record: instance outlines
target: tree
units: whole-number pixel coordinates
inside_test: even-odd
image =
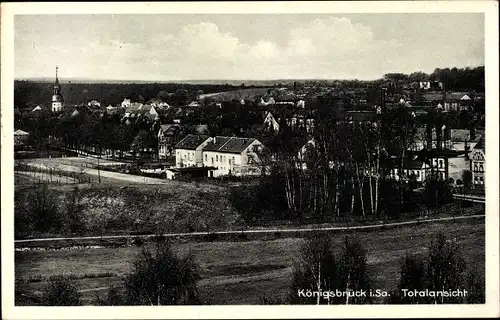
[[[369,303],[371,299],[368,294],[371,287],[371,281],[367,272],[366,252],[357,239],[345,238],[343,249],[338,259],[333,253],[331,239],[325,236],[315,235],[302,247],[300,263],[295,266],[290,298],[291,303],[298,304],[362,304]],[[323,296],[320,294],[316,294],[306,298],[298,294],[303,291],[320,292],[340,292],[345,294]],[[362,297],[356,296],[355,292],[362,292],[366,292],[366,297]]]
[[[301,250],[301,259],[294,269],[293,280],[290,295],[290,302],[293,304],[330,304],[330,299],[324,299],[318,295],[317,297],[302,297],[297,293],[301,290],[307,291],[307,290],[319,292],[320,290],[325,291],[334,290],[338,288],[338,266],[334,255],[332,251],[331,239],[326,236],[315,235],[305,243]]]
[[[452,241],[447,240],[443,234],[439,233],[432,241],[429,251],[428,264],[426,272],[427,276],[427,289],[434,291],[443,291],[459,289],[463,287],[463,274],[465,270],[465,262],[460,252],[457,244]],[[431,299],[431,303],[441,304],[444,303],[455,303],[460,302],[461,297],[450,297],[445,299],[444,297],[435,297]]]
[[[54,230],[59,230],[61,226],[61,218],[56,197],[48,188],[47,184],[42,184],[37,186],[32,190],[26,192],[22,198],[16,204],[16,210],[19,214],[16,213],[16,219],[24,217],[23,221],[29,225],[29,229],[40,232],[48,232]],[[20,226],[17,223],[16,221],[16,226]]]
[[[43,290],[42,305],[49,306],[78,306],[82,304],[81,299],[81,295],[73,281],[69,278],[64,276],[59,276],[54,279],[50,280]]]
[[[130,305],[166,305],[189,304],[199,304],[200,301],[196,283],[200,278],[197,268],[192,256],[179,257],[175,255],[168,244],[160,240],[157,240],[154,254],[144,247],[141,252],[133,263],[132,273],[126,277],[124,282],[125,296],[125,304]]]
[[[368,274],[366,253],[359,240],[355,238],[351,239],[346,236],[344,240],[344,246],[340,261],[339,278],[340,276],[340,284],[339,288],[341,288],[347,292],[352,291],[354,292],[359,291],[363,291],[368,292],[371,288],[371,280]],[[345,299],[344,304],[365,304],[370,302],[371,300],[370,296],[362,297],[350,296],[348,295]]]
[[[485,303],[485,288],[484,277],[479,275],[474,271],[468,273],[467,280],[467,286],[468,290],[467,301],[468,304],[480,304]]]
[[[80,192],[76,186],[71,193],[67,193],[64,201],[65,215],[64,217],[66,226],[71,233],[75,233],[81,231],[85,228],[85,224],[81,216],[83,210],[83,206],[81,203],[81,196]]]
[[[398,163],[399,187],[399,210],[402,211],[404,202],[404,181],[407,179],[403,173],[404,161],[408,150],[414,142],[414,140],[417,130],[417,124],[411,112],[403,106],[399,106],[394,110],[389,111],[383,114],[382,131],[385,148],[389,154],[396,156]]]
[[[425,289],[425,263],[417,257],[412,255],[407,254],[401,264],[400,271],[400,279],[398,285],[397,290],[390,293],[388,300],[389,303],[406,304],[416,304],[424,302],[424,299],[420,298],[420,296],[411,296],[402,294],[403,290],[413,291],[416,290],[420,291]]]

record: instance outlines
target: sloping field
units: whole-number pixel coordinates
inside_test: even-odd
[[[231,242],[191,242],[174,244],[174,249],[182,254],[189,252],[193,254],[200,267],[202,279],[197,283],[204,303],[215,304],[260,304],[263,297],[274,298],[287,296],[290,284],[293,264],[298,259],[300,247],[305,241],[301,238],[284,238],[275,240],[235,241]],[[441,232],[449,239],[458,243],[469,269],[483,275],[485,266],[484,219],[422,225],[372,232],[356,233],[368,253],[369,270],[376,289],[390,290],[394,288],[399,277],[399,263],[406,253],[425,254],[433,236]],[[75,276],[87,304],[91,304],[96,295],[105,293],[105,287],[112,282],[119,282],[121,277],[130,270],[130,263],[140,248],[136,247],[65,249],[58,251],[28,251],[15,253],[15,276],[18,283],[17,289],[28,294],[38,294],[49,276],[62,274]],[[339,251],[342,246],[343,234],[334,234],[333,238],[335,250]]]
[[[257,96],[265,95],[268,91],[274,89],[271,87],[267,87],[263,88],[252,88],[221,92],[205,94],[201,94],[199,97],[200,100],[203,100],[209,98],[212,100],[219,102],[222,101],[230,101],[236,99],[236,100],[247,99],[252,99]]]

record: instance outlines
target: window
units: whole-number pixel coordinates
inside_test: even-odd
[[[474,171],[478,171],[478,167],[476,163],[474,166]]]
[[[443,160],[439,160],[439,167],[442,168],[444,167],[444,161]]]
[[[220,161],[219,160],[219,156],[217,154],[216,156],[216,162]]]
[[[482,172],[484,171],[484,169],[483,165],[480,165],[479,167],[479,171]]]
[[[208,161],[208,156],[209,155],[205,154],[205,161]]]
[[[235,157],[233,155],[232,160],[233,165],[235,162]]]
[[[214,163],[214,159],[215,158],[211,157],[212,166]]]

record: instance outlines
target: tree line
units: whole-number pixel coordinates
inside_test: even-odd
[[[263,174],[256,183],[235,188],[232,193],[232,203],[250,224],[262,219],[315,219],[323,221],[330,221],[341,218],[377,219],[382,218],[399,218],[402,214],[437,207],[452,201],[450,181],[441,180],[433,170],[428,170],[425,184],[417,180],[417,176],[410,171],[406,172],[406,161],[419,161],[420,165],[429,161],[423,153],[410,151],[416,142],[417,127],[421,125],[408,109],[403,106],[391,109],[384,110],[375,121],[360,123],[338,120],[343,118],[336,109],[321,108],[315,116],[315,126],[312,132],[306,133],[304,128],[293,129],[284,122],[280,122],[280,130],[266,139],[266,147],[260,155]],[[440,129],[445,120],[439,114],[432,114],[423,121],[431,128]],[[424,187],[425,193],[418,187]],[[391,170],[397,170],[397,175]]]
[[[214,85],[200,84],[162,83],[61,83],[61,91],[67,105],[74,105],[89,102],[93,100],[98,100],[101,104],[112,105],[114,106],[121,103],[124,98],[143,103],[151,99],[156,98],[175,106],[184,105],[195,99],[199,93],[211,93],[223,91],[237,90],[241,87],[227,84],[212,84]],[[53,93],[53,83],[49,82],[44,82],[24,81],[16,80],[14,83],[14,105],[19,108],[29,107],[33,108],[39,105],[46,105],[49,103]]]

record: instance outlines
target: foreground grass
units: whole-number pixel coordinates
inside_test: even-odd
[[[263,297],[279,298],[287,295],[291,279],[293,262],[299,258],[299,250],[305,239],[299,238],[284,238],[275,240],[261,240],[233,242],[190,242],[173,244],[175,250],[180,253],[192,252],[199,265],[202,278],[198,284],[203,302],[211,304],[260,304]],[[356,234],[368,252],[368,261],[370,274],[374,282],[374,288],[389,290],[395,286],[399,276],[399,263],[406,253],[425,254],[431,238],[440,232],[459,244],[470,269],[484,275],[485,261],[485,253],[484,220],[476,220],[420,225],[395,229],[366,232]],[[105,292],[104,288],[110,283],[119,282],[121,277],[130,270],[130,263],[140,249],[136,247],[77,249],[76,250],[15,252],[15,276],[18,290],[28,294],[38,294],[49,277],[60,274],[73,275],[81,289],[86,303],[91,304],[94,297]],[[339,250],[342,246],[343,234],[332,235],[334,246]]]

